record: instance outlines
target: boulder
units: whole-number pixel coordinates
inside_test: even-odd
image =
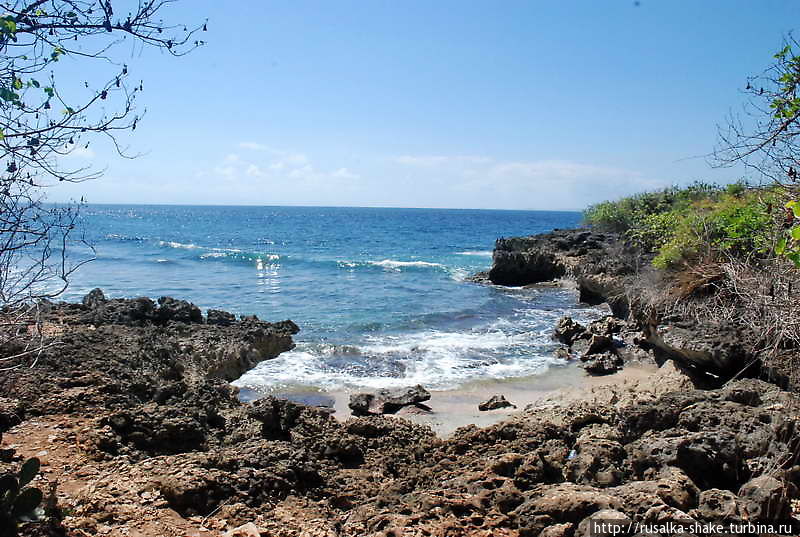
[[[624,513],[613,509],[603,509],[587,517],[579,524],[577,529],[574,534],[575,537],[625,537],[631,534],[630,529],[632,522]]]
[[[684,472],[677,468],[668,467],[650,476],[652,479],[641,481],[631,481],[607,491],[622,500],[627,513],[639,517],[652,508],[663,505],[682,510],[687,511],[697,506],[700,491],[694,483]]]
[[[502,395],[495,395],[490,398],[480,403],[478,406],[479,411],[488,411],[492,410],[505,408],[509,407],[516,408],[516,405],[511,403]]]
[[[511,513],[516,520],[521,536],[537,537],[544,528],[555,524],[566,523],[577,524],[593,513],[607,509],[617,510],[621,508],[622,502],[613,495],[596,488],[566,483],[554,485],[540,485],[527,494],[524,502]]]
[[[207,311],[206,324],[225,326],[229,326],[235,323],[236,319],[234,315],[228,312],[219,310],[211,309]]]
[[[575,483],[604,487],[615,486],[622,482],[624,467],[623,463],[626,453],[621,444],[617,440],[600,437],[588,432],[579,436],[574,449],[574,454],[566,464],[564,474],[566,479]]]
[[[402,407],[419,403],[430,400],[431,395],[422,385],[417,385],[412,387],[392,389],[385,389],[372,393],[362,393],[352,394],[350,398],[349,407],[355,415],[374,415],[389,414],[397,412]]]
[[[693,517],[708,521],[717,521],[736,520],[741,518],[740,505],[739,500],[735,494],[727,490],[713,488],[704,491],[700,493],[699,504],[697,508],[690,513]]]
[[[251,522],[245,524],[231,530],[223,534],[223,537],[261,537],[262,533],[256,525]]]
[[[622,329],[626,326],[625,322],[613,316],[607,316],[593,321],[588,325],[587,330],[593,334],[608,336],[611,336],[620,333]]]
[[[796,497],[796,490],[794,486],[769,475],[762,475],[747,482],[739,490],[738,495],[740,499],[742,513],[748,520],[769,520],[788,519],[792,513],[791,498]]]
[[[594,376],[598,376],[611,374],[617,372],[623,365],[622,360],[619,356],[612,352],[603,352],[602,354],[584,355],[581,359],[585,362],[581,365],[587,373]]]
[[[96,309],[100,306],[105,304],[107,300],[103,292],[100,288],[95,288],[83,297],[82,304],[86,307],[90,309]]]
[[[583,355],[587,356],[609,352],[613,352],[614,344],[612,337],[608,335],[593,334],[589,340],[589,345]]]
[[[157,316],[160,321],[165,322],[172,321],[188,323],[198,323],[202,322],[202,314],[199,308],[190,302],[182,300],[178,300],[167,296],[158,299],[159,309],[158,307]]]
[[[586,328],[582,325],[571,318],[567,316],[559,319],[554,330],[554,338],[562,343],[570,346],[586,332]]]
[[[520,243],[525,239],[501,239],[496,240],[495,249],[493,255],[493,265],[489,272],[489,278],[494,284],[510,286],[521,286],[555,279],[566,275],[566,268],[559,261],[554,254],[544,249],[535,249],[525,250],[525,245]]]
[[[659,328],[653,325],[646,326],[644,330],[645,340],[667,357],[677,361],[680,365],[691,368],[699,374],[704,375],[710,380],[727,380],[733,375],[741,372],[743,364],[753,363],[753,355],[747,350],[744,342],[754,337],[748,328],[724,322],[716,324],[698,324],[678,323]]]

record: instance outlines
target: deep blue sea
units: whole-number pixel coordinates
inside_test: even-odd
[[[239,385],[262,391],[311,387],[327,389],[396,386],[419,382],[432,389],[449,389],[473,380],[528,376],[542,372],[555,363],[550,335],[554,322],[565,313],[580,317],[593,313],[576,303],[575,293],[558,288],[507,289],[464,282],[466,276],[490,266],[492,245],[497,237],[533,234],[580,224],[579,212],[351,208],[149,206],[92,205],[84,210],[85,227],[98,259],[80,269],[64,299],[77,300],[93,287],[101,287],[109,297],[172,296],[192,301],[202,308],[226,309],[237,314],[255,314],[268,321],[291,319],[301,327],[295,350],[263,363],[238,381]]]

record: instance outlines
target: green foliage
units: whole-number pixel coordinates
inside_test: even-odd
[[[800,268],[800,224],[796,224],[786,230],[784,234],[777,242],[775,249],[775,255],[786,257],[794,263],[795,267]],[[796,200],[792,200],[785,204],[786,209],[790,211],[791,217],[790,223],[794,224],[795,219],[800,219],[800,204]]]
[[[727,255],[746,257],[754,254],[762,255],[770,250],[773,217],[770,213],[777,197],[776,192],[750,190],[744,182],[739,182],[724,186],[698,183],[683,188],[673,187],[659,191],[640,194],[612,202],[604,202],[590,207],[585,213],[585,221],[595,228],[622,233],[634,245],[646,252],[655,254],[653,265],[663,269],[672,268],[685,261],[704,256]],[[800,253],[800,228],[798,228],[797,248]]]
[[[668,212],[647,214],[643,215],[637,215],[636,221],[636,225],[627,230],[626,236],[637,246],[646,251],[653,251],[662,247],[675,233],[680,215],[679,211],[670,211]]]
[[[653,261],[654,266],[664,269],[674,267],[682,262],[704,256],[714,256],[722,253],[738,257],[746,257],[753,254],[760,255],[768,252],[772,228],[771,203],[769,195],[762,196],[752,193],[735,195],[726,194],[717,199],[697,203],[681,215],[677,215],[674,234],[659,249]]]
[[[584,221],[595,228],[610,231],[623,233],[640,226],[643,219],[650,215],[685,209],[694,202],[720,196],[723,191],[722,186],[701,182],[696,182],[688,186],[682,187],[673,186],[659,191],[642,193],[615,201],[607,201],[589,207],[584,213]]]
[[[791,45],[787,45],[773,57],[783,66],[786,68],[782,70],[781,75],[778,79],[778,88],[769,105],[773,110],[773,114],[776,119],[789,122],[796,120],[800,112],[800,97],[797,96],[798,85],[800,85],[800,56],[795,55]]]
[[[40,489],[28,486],[40,471],[40,461],[36,458],[30,458],[22,466],[18,475],[7,474],[0,477],[0,529],[3,535],[16,535],[19,522],[38,520],[41,516],[42,512],[40,505],[44,496]]]

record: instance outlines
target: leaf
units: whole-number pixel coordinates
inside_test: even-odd
[[[19,490],[19,484],[15,476],[11,474],[7,474],[0,477],[0,500],[7,494],[12,498],[16,496]]]
[[[793,227],[791,230],[791,236],[793,240],[800,241],[800,227]]]
[[[45,86],[44,91],[49,97],[53,97],[54,95],[54,91],[52,87],[46,87]]]
[[[800,268],[800,252],[793,252],[785,256],[788,258],[794,263],[795,267],[796,267]]]
[[[5,136],[2,128],[0,128],[0,141],[4,140]]]
[[[781,238],[777,243],[775,247],[775,251],[776,255],[780,256],[784,254],[786,250],[787,242],[786,238]]]
[[[18,517],[24,515],[30,514],[39,506],[43,499],[43,495],[40,489],[36,488],[26,488],[17,498],[14,504],[13,510],[13,514]]]
[[[6,88],[0,88],[0,99],[7,101],[15,101],[19,100],[19,95],[16,93]]]
[[[23,85],[22,80],[17,78],[15,78],[13,82],[13,87],[18,90],[22,89]]]
[[[30,82],[33,87],[38,88],[40,87],[40,83],[35,79],[31,79],[31,81]]]
[[[32,481],[38,473],[40,469],[40,463],[39,459],[34,457],[29,459],[23,464],[19,475],[20,487],[23,487]]]

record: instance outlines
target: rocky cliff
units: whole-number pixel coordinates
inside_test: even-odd
[[[289,321],[268,324],[253,318],[237,320],[219,312],[202,317],[190,303],[174,300],[109,301],[96,292],[82,304],[55,304],[46,315],[47,330],[61,343],[47,348],[35,368],[9,372],[0,379],[0,472],[17,471],[25,457],[39,456],[44,468],[33,484],[52,493],[45,522],[25,524],[23,536],[94,535],[156,537],[187,534],[206,537],[387,536],[577,537],[590,534],[592,520],[625,520],[641,523],[676,521],[680,523],[784,520],[798,513],[793,501],[800,485],[798,398],[776,386],[754,379],[738,380],[716,389],[698,389],[690,376],[669,361],[645,384],[606,387],[570,401],[544,401],[503,422],[483,429],[470,425],[441,440],[430,429],[399,418],[373,415],[338,421],[327,411],[269,397],[244,405],[226,379],[252,363],[289,348],[297,327]],[[588,346],[597,343],[594,337],[618,333],[618,324],[610,320],[590,326]],[[583,341],[580,329],[565,325],[563,336]]]

